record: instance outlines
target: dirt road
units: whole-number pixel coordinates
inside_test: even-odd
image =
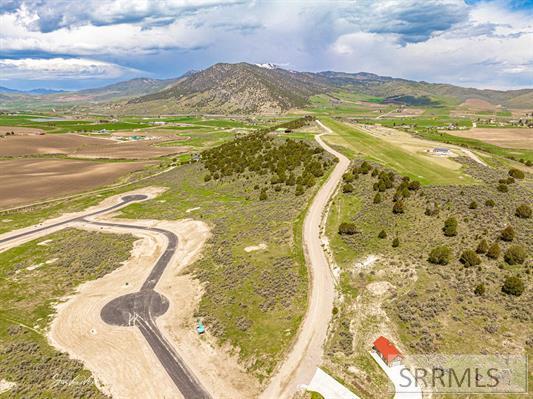
[[[324,143],[321,139],[322,134],[315,137],[317,142],[327,151],[339,159],[337,164],[328,179],[315,196],[304,221],[303,234],[303,241],[306,261],[310,271],[310,287],[307,312],[293,347],[285,360],[276,372],[266,388],[261,395],[260,399],[278,399],[291,398],[301,385],[308,385],[322,360],[323,347],[332,313],[333,304],[335,296],[335,283],[325,254],[322,248],[320,234],[324,211],[349,165],[350,160]],[[317,122],[327,133],[331,133],[330,129],[317,120]]]

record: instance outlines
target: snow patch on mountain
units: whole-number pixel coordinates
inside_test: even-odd
[[[258,64],[255,64],[256,66],[267,69],[275,69],[279,68],[276,64],[270,63],[262,63]]]

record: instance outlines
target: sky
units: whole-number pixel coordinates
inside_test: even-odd
[[[382,75],[471,87],[500,89],[533,88],[533,0],[319,0],[250,1],[238,0],[0,0],[0,86],[20,89],[51,88],[72,90],[99,86],[136,77],[170,78],[220,62],[274,63],[283,68],[304,71],[370,72]]]

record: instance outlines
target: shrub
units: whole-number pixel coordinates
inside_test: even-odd
[[[450,217],[445,221],[443,229],[444,235],[448,237],[452,237],[457,235],[457,228],[458,224],[456,219],[454,217]]]
[[[354,181],[354,177],[352,173],[351,173],[348,172],[343,175],[343,180],[347,183],[353,182]]]
[[[494,200],[491,199],[487,199],[485,202],[485,206],[490,207],[494,207],[495,205],[495,204]]]
[[[409,189],[406,187],[405,187],[400,191],[402,192],[400,192],[403,198],[407,198],[411,196]]]
[[[392,242],[392,247],[394,248],[399,247],[400,243],[399,239],[397,236]]]
[[[296,183],[296,179],[294,174],[292,173],[291,173],[285,183],[289,186],[294,186]]]
[[[382,199],[380,194],[378,191],[374,197],[373,202],[374,204],[378,204],[381,203]]]
[[[474,290],[474,294],[478,296],[482,296],[485,292],[485,285],[483,284],[478,284],[475,288]]]
[[[479,257],[474,251],[470,249],[465,249],[462,253],[459,260],[465,267],[477,266],[481,263],[481,259]]]
[[[501,233],[500,238],[504,241],[510,242],[514,240],[515,234],[513,229],[510,225],[501,231]]]
[[[296,187],[295,194],[297,196],[299,196],[303,194],[304,192],[303,186],[300,184],[299,183]]]
[[[519,277],[511,276],[506,278],[502,287],[502,292],[503,292],[510,295],[519,296],[522,294],[525,289],[525,287],[523,282]]]
[[[383,239],[385,239],[387,236],[387,234],[385,230],[381,230],[378,235],[378,238]]]
[[[469,209],[477,209],[478,205],[476,201],[472,201],[469,205]]]
[[[428,259],[429,262],[434,264],[447,265],[449,262],[451,251],[447,246],[438,246],[434,248],[433,248],[430,253]]]
[[[338,229],[338,233],[342,235],[353,235],[357,233],[357,231],[356,227],[354,223],[346,222],[344,222],[340,224]]]
[[[509,192],[508,191],[508,186],[505,184],[500,184],[497,186],[497,190],[503,193]]]
[[[521,205],[517,207],[515,211],[515,215],[520,218],[527,219],[531,218],[532,212],[531,208],[526,204],[521,204]]]
[[[404,204],[402,200],[398,200],[394,205],[392,211],[395,214],[403,214],[404,212]]]
[[[516,168],[511,168],[508,173],[509,175],[510,176],[516,179],[524,179],[525,175],[523,171]]]
[[[343,185],[343,190],[342,188],[343,193],[352,193],[353,191],[353,186],[351,184],[347,183]]]
[[[206,182],[210,181],[212,177],[210,176],[212,175],[208,174],[204,176],[204,182]]]
[[[516,245],[513,245],[508,248],[504,255],[504,261],[510,265],[520,264],[523,264],[527,256],[527,254],[524,248],[520,246]]]
[[[476,249],[476,253],[480,254],[484,254],[487,253],[488,249],[488,244],[486,240],[484,239],[482,239],[478,245]]]
[[[267,199],[267,196],[266,189],[263,189],[260,194],[259,199],[261,201],[263,201]]]
[[[370,164],[366,161],[364,161],[361,165],[359,169],[359,171],[363,174],[368,174],[369,172],[372,168]]]
[[[415,181],[411,181],[408,186],[408,189],[412,191],[416,191],[420,189],[421,187],[421,183],[419,181],[413,180]]]
[[[496,242],[494,242],[488,249],[487,253],[487,257],[492,258],[490,259],[495,259],[499,258],[501,251],[499,244]]]

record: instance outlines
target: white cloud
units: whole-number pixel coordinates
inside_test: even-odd
[[[505,6],[504,0],[467,5],[463,0],[356,0],[349,2],[306,1],[176,0],[23,0],[9,0],[10,5],[0,9],[0,56],[12,58],[34,56],[91,58],[110,60],[119,64],[135,65],[170,76],[187,69],[205,67],[212,63],[248,61],[254,63],[276,62],[292,69],[309,70],[342,70],[350,72],[366,71],[404,78],[493,87],[531,86],[533,58],[531,50],[533,26],[531,12],[514,10]]]
[[[101,61],[82,58],[63,58],[41,59],[23,58],[25,59],[0,59],[0,76],[4,79],[47,80],[80,79],[113,79],[125,76],[138,75],[141,71],[111,63]]]
[[[525,84],[530,86],[533,81],[533,54],[531,47],[533,40],[533,28],[530,21],[519,16],[519,14],[507,11],[494,4],[483,4],[473,9],[468,20],[445,32],[432,35],[427,41],[403,44],[397,34],[380,34],[364,32],[357,32],[340,35],[330,47],[331,61],[342,68],[352,70],[362,70],[412,79],[454,83],[479,87],[496,88],[521,87]]]
[[[99,54],[118,55],[124,55],[145,54],[164,49],[183,48],[192,48],[205,45],[206,41],[203,27],[196,27],[190,17],[185,17],[163,26],[144,27],[139,24],[127,23],[99,26],[88,24],[62,28],[48,32],[42,32],[34,28],[40,17],[35,12],[29,11],[27,7],[23,6],[15,12],[0,14],[0,48],[4,51],[38,51],[56,54],[91,55]]]

